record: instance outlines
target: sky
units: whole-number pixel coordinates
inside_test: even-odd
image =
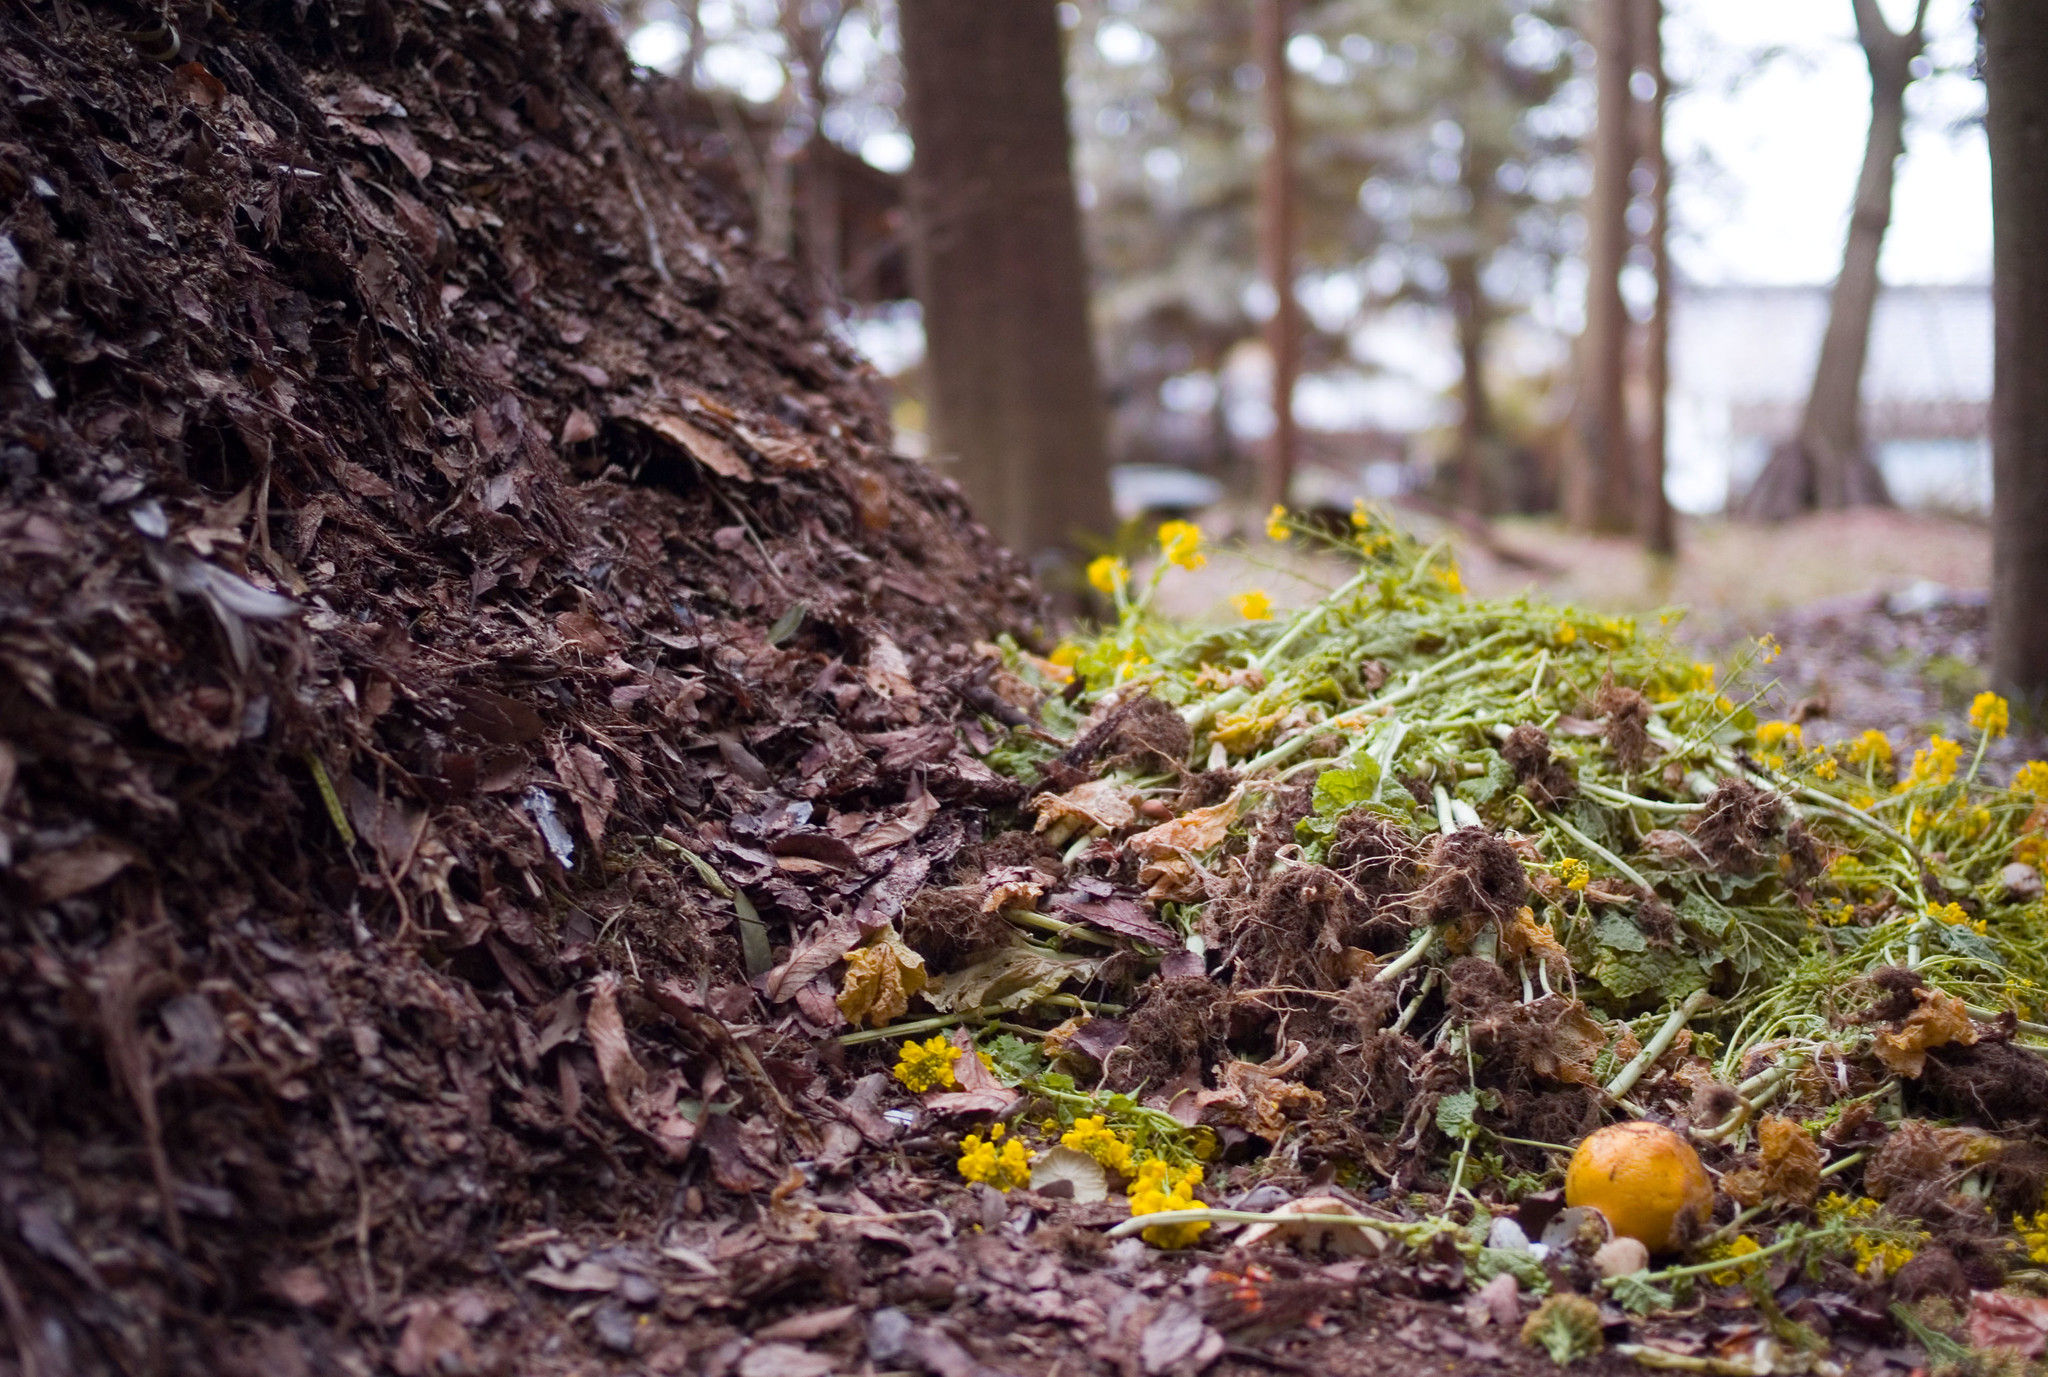
[[[1819,282],[1835,276],[1869,119],[1869,76],[1855,39],[1851,0],[1668,0],[1667,45],[1672,79],[1684,88],[1669,110],[1668,138],[1677,170],[1674,182],[1675,261],[1686,278],[1706,282]],[[1981,86],[1966,74],[1976,43],[1966,0],[1933,0],[1928,20],[1930,72],[1908,89],[1907,154],[1901,159],[1881,271],[1888,283],[1988,281],[1991,241],[1988,160],[1983,132],[1971,119],[1981,108]],[[1911,18],[1911,0],[1881,0],[1890,23],[1901,29]]]

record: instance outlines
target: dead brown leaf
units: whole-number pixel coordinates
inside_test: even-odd
[[[620,982],[616,973],[606,972],[595,979],[583,1029],[598,1063],[609,1103],[620,1118],[645,1135],[671,1157],[680,1160],[687,1155],[697,1124],[682,1112],[682,1100],[689,1087],[679,1072],[670,1069],[652,1075],[633,1057],[616,1001]]]
[[[846,957],[847,968],[836,1003],[841,1013],[856,1029],[864,1023],[879,1027],[901,1017],[907,1011],[910,996],[926,986],[927,977],[923,957],[907,946],[892,928],[886,930]]]
[[[1938,990],[1922,989],[1917,996],[1919,1003],[1897,1031],[1883,1031],[1876,1035],[1873,1050],[1880,1061],[1892,1072],[1908,1078],[1918,1078],[1924,1070],[1927,1051],[1951,1044],[1972,1045],[1978,1040],[1978,1031],[1961,999]]]

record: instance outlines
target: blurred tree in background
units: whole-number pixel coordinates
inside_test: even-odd
[[[1573,250],[1573,218],[1583,182],[1578,146],[1586,128],[1586,89],[1574,79],[1586,57],[1560,0],[1328,0],[1298,7],[1287,53],[1294,72],[1300,272],[1296,289],[1305,309],[1304,367],[1311,372],[1369,378],[1376,364],[1354,347],[1356,331],[1378,310],[1409,301],[1444,311],[1453,320],[1462,372],[1455,451],[1458,492],[1478,508],[1542,505],[1548,480],[1512,463],[1489,393],[1489,351],[1497,325],[1549,292],[1558,263]],[[1275,302],[1256,271],[1256,188],[1265,136],[1249,6],[1221,0],[1094,0],[1079,7],[1071,86],[1111,390],[1125,434],[1145,428],[1173,379],[1211,403],[1211,443],[1226,464],[1233,453],[1218,376],[1234,350],[1255,340]]]

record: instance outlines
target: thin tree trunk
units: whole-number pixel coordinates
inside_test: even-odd
[[[1449,299],[1454,321],[1461,366],[1460,395],[1461,411],[1455,465],[1457,506],[1466,511],[1483,516],[1492,509],[1492,487],[1486,458],[1493,427],[1485,376],[1487,313],[1474,254],[1462,253],[1448,257]]]
[[[1861,385],[1867,358],[1871,323],[1880,289],[1879,260],[1891,216],[1896,163],[1904,148],[1904,93],[1912,78],[1911,64],[1924,47],[1924,26],[1929,0],[1919,0],[1911,27],[1897,34],[1886,25],[1876,0],[1853,0],[1859,37],[1872,78],[1872,112],[1864,159],[1852,205],[1841,270],[1830,296],[1829,318],[1806,405],[1793,443],[1778,446],[1743,506],[1744,515],[1780,521],[1807,507],[1828,510],[1890,502],[1882,477],[1868,450],[1862,427]]]
[[[1630,75],[1629,0],[1594,0],[1594,40],[1596,47],[1596,125],[1593,144],[1593,187],[1586,207],[1588,284],[1585,328],[1579,351],[1578,451],[1565,476],[1565,514],[1578,529],[1619,532],[1635,527],[1634,477],[1629,456],[1624,391],[1627,317],[1619,282],[1627,240],[1626,216],[1632,160]]]
[[[1273,428],[1268,447],[1263,496],[1268,503],[1287,504],[1296,463],[1298,439],[1292,399],[1299,368],[1300,312],[1294,291],[1296,201],[1293,122],[1286,55],[1291,0],[1259,0],[1256,39],[1258,61],[1264,77],[1262,99],[1269,139],[1260,190],[1260,252],[1264,277],[1274,292],[1275,308],[1264,332],[1272,365],[1271,388]]]
[[[1991,647],[1995,681],[2006,691],[2040,708],[2048,698],[2048,10],[2036,0],[1984,0],[1981,17],[1993,199],[1995,364],[1991,422],[1994,482]]]
[[[1076,548],[1079,537],[1111,527],[1102,403],[1087,307],[1087,282],[1062,83],[1062,40],[1054,0],[900,0],[907,119],[916,150],[907,185],[918,291],[923,308],[934,452],[958,478],[982,520],[1012,547],[1034,561]]]
[[[1663,0],[1639,0],[1635,57],[1654,82],[1654,92],[1644,106],[1644,129],[1641,146],[1651,177],[1652,218],[1648,238],[1656,296],[1653,311],[1645,329],[1643,355],[1646,402],[1638,468],[1638,535],[1650,553],[1666,557],[1676,553],[1675,520],[1666,492],[1670,317],[1672,278],[1669,250],[1670,165],[1665,146],[1665,113],[1669,90],[1662,45]]]

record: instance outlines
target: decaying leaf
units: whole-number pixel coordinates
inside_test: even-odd
[[[1972,1045],[1978,1040],[1978,1031],[1961,999],[1938,990],[1922,989],[1917,993],[1918,1005],[1907,1017],[1897,1031],[1882,1031],[1875,1036],[1873,1050],[1880,1061],[1892,1072],[1908,1078],[1918,1078],[1924,1069],[1927,1051],[1951,1044]]]
[[[1507,957],[1517,959],[1527,956],[1533,957],[1544,965],[1553,979],[1569,979],[1571,975],[1571,960],[1550,925],[1537,923],[1530,908],[1524,905],[1500,930],[1500,947]]]
[[[1024,1007],[1055,991],[1069,979],[1084,981],[1092,978],[1102,959],[1059,953],[1021,938],[959,971],[939,977],[924,988],[923,998],[942,1013],[971,1008],[1015,1009]]]
[[[1196,809],[1131,837],[1125,844],[1128,850],[1145,860],[1154,861],[1188,852],[1204,851],[1221,844],[1239,813],[1250,784],[1241,781],[1224,800],[1211,806]]]
[[[2048,1298],[2010,1294],[1998,1291],[1978,1291],[1972,1294],[1968,1328],[1970,1346],[1979,1349],[2009,1349],[2024,1357],[2039,1357],[2048,1347]]]
[[[1044,893],[1047,876],[1035,867],[1017,866],[994,871],[983,879],[982,912],[1000,912],[1011,909],[1033,910]]]
[[[1145,862],[1139,870],[1138,882],[1146,887],[1145,897],[1154,903],[1199,901],[1206,895],[1205,873],[1199,865],[1183,856],[1169,855]]]
[[[1277,1139],[1286,1127],[1290,1112],[1315,1110],[1324,1102],[1321,1093],[1283,1078],[1307,1058],[1307,1047],[1299,1041],[1289,1043],[1283,1055],[1263,1065],[1235,1060],[1224,1063],[1218,1071],[1219,1089],[1200,1091],[1194,1100],[1202,1115],[1270,1139]]]
[[[836,1002],[843,1016],[857,1028],[865,1022],[879,1027],[901,1017],[907,1010],[910,996],[925,988],[927,979],[923,958],[905,944],[892,928],[885,930],[846,957],[847,970]]]
[[[680,1073],[670,1069],[651,1075],[632,1055],[617,1003],[620,980],[616,973],[606,972],[595,978],[584,1030],[596,1059],[609,1103],[619,1116],[676,1160],[686,1156],[698,1126],[685,1111],[684,1094],[689,1088]]]
[[[955,1114],[1002,1113],[1017,1097],[1017,1092],[1000,1081],[982,1059],[969,1034],[957,1028],[950,1039],[957,1053],[953,1066],[957,1089],[947,1091],[932,1091],[923,1096],[923,1103],[936,1114]]]
[[[1102,1164],[1086,1154],[1065,1146],[1056,1146],[1038,1154],[1032,1163],[1031,1188],[1056,1195],[1064,1192],[1077,1203],[1086,1204],[1104,1200],[1108,1195],[1107,1176]]]
[[[1811,1204],[1818,1194],[1824,1155],[1810,1133],[1793,1120],[1776,1115],[1764,1117],[1758,1127],[1760,1165],[1726,1173],[1722,1179],[1723,1190],[1745,1208],[1769,1201],[1803,1207]]]
[[[1304,1196],[1279,1206],[1268,1213],[1281,1217],[1272,1222],[1251,1225],[1238,1237],[1238,1243],[1247,1246],[1297,1240],[1309,1251],[1329,1251],[1352,1256],[1375,1256],[1385,1250],[1387,1240],[1384,1234],[1363,1223],[1357,1227],[1314,1221],[1289,1221],[1285,1216],[1308,1215],[1340,1215],[1356,1217],[1362,1221],[1368,1218],[1347,1202],[1334,1196]]]
[[[1097,829],[1112,831],[1128,825],[1137,816],[1132,794],[1128,788],[1111,780],[1095,780],[1086,782],[1063,794],[1041,795],[1031,802],[1038,817],[1036,830],[1047,834],[1055,844],[1079,833]]]

